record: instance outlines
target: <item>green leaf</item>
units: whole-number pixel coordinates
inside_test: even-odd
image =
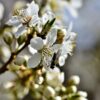
[[[21,34],[17,40],[19,45],[21,45],[26,41],[27,37],[27,35],[25,34],[22,35]]]
[[[47,21],[47,22],[44,26],[41,32],[38,36],[39,36],[44,39],[48,33],[55,21],[55,18],[50,21]]]

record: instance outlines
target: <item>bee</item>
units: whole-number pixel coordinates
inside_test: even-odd
[[[25,16],[27,17],[23,17],[21,20],[21,21],[24,25],[28,23],[29,23],[32,18],[31,16]]]

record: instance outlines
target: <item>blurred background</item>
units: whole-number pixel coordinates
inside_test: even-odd
[[[78,11],[78,17],[74,18],[70,16],[72,15],[66,10],[64,11],[64,15],[62,15],[62,17],[64,16],[65,24],[68,25],[67,21],[68,22],[72,21],[73,23],[73,27],[72,31],[78,33],[77,42],[77,46],[72,57],[68,57],[70,58],[66,60],[66,64],[63,68],[62,70],[65,71],[66,79],[72,75],[79,75],[81,79],[81,83],[79,87],[79,89],[86,91],[88,91],[89,95],[89,100],[100,100],[100,2],[97,0],[83,0],[82,6]],[[0,1],[4,6],[4,15],[2,20],[1,21],[1,25],[5,22],[6,22],[9,17],[15,3],[16,2],[21,1],[24,3],[32,1],[30,0],[0,0]],[[0,46],[1,44],[3,42],[0,42]],[[1,60],[0,58],[0,62],[2,62]],[[2,81],[4,78],[3,76]],[[0,10],[1,12],[1,7]],[[1,78],[0,80],[1,82]]]

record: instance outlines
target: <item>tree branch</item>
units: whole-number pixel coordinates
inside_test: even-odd
[[[9,59],[0,69],[0,74],[1,74],[8,70],[7,67],[16,57],[21,51],[25,49],[25,47],[27,47],[30,43],[31,38],[32,40],[33,35],[32,34],[28,34],[28,37],[26,41],[24,46],[19,50],[16,52],[12,53]]]

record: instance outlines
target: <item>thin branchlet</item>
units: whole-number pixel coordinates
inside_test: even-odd
[[[27,39],[23,47],[16,52],[13,52],[10,57],[8,61],[0,68],[0,74],[1,74],[8,70],[7,66],[15,59],[17,55],[27,47],[30,43],[30,41],[33,37],[33,35],[34,31],[31,32],[33,33],[28,34]]]

